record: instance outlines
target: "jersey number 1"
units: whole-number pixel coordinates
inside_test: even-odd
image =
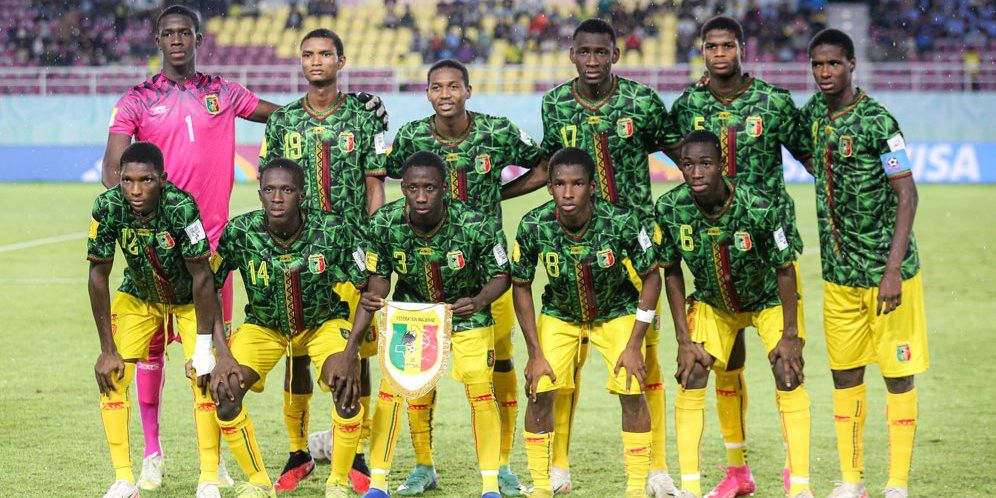
[[[195,142],[194,131],[192,123],[192,119],[191,115],[185,116],[185,120],[187,127],[189,140],[191,143]]]

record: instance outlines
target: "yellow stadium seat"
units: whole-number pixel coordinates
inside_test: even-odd
[[[205,32],[210,33],[217,33],[220,31],[224,21],[224,18],[220,17],[214,17],[209,19],[205,25]]]

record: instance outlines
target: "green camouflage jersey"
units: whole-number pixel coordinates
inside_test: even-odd
[[[282,157],[296,161],[305,171],[306,198],[305,208],[319,211],[336,211],[358,226],[366,225],[367,215],[365,176],[385,176],[384,155],[386,148],[381,121],[354,96],[340,92],[337,102],[323,114],[312,108],[305,96],[274,111],[267,121],[259,162],[260,166],[274,159]]]
[[[670,267],[684,261],[694,278],[694,291],[691,298],[729,312],[755,312],[780,304],[780,299],[775,269],[785,267],[795,261],[795,253],[787,237],[788,222],[784,216],[784,211],[776,207],[768,196],[759,195],[758,190],[744,183],[734,184],[728,181],[727,186],[732,192],[722,210],[714,215],[706,215],[694,201],[691,190],[685,183],[660,196],[656,204],[656,219],[662,232],[659,250],[659,259],[663,267]]]
[[[898,200],[889,180],[912,174],[902,133],[897,122],[884,106],[858,88],[855,101],[834,113],[830,112],[822,96],[816,93],[801,110],[805,124],[811,132],[823,277],[827,281],[853,287],[877,287],[883,275],[895,228]],[[920,268],[915,238],[911,231],[909,243],[901,265],[902,279],[912,278]]]
[[[724,173],[737,183],[753,186],[758,194],[770,196],[783,212],[786,220],[786,234],[795,251],[802,253],[803,244],[797,230],[794,203],[785,188],[781,145],[785,146],[796,158],[807,158],[806,131],[801,125],[798,112],[789,92],[745,74],[743,86],[724,98],[706,88],[688,87],[674,103],[671,110],[671,120],[664,144],[669,148],[679,145],[685,136],[695,130],[704,129],[711,131],[720,139]]]
[[[578,78],[549,90],[542,99],[543,138],[541,150],[547,158],[563,147],[578,147],[587,151],[595,161],[596,168],[597,197],[636,211],[641,223],[649,223],[653,216],[648,154],[662,149],[663,133],[668,120],[665,106],[659,95],[652,89],[628,79],[614,76],[613,90],[599,102],[589,102],[577,92]]]
[[[119,291],[132,295],[146,302],[183,305],[193,303],[192,280],[185,263],[205,259],[210,256],[210,247],[200,217],[198,207],[192,196],[169,182],[164,182],[158,206],[147,218],[135,213],[118,186],[101,193],[94,202],[87,246],[87,260],[96,263],[112,262],[115,255],[115,241],[119,244],[127,264]]]
[[[333,289],[337,283],[350,282],[358,288],[365,286],[364,258],[354,226],[341,220],[339,216],[312,210],[304,212],[304,221],[300,229],[288,240],[280,240],[268,232],[264,210],[257,210],[236,217],[229,221],[222,235],[211,265],[219,289],[231,271],[239,270],[244,283],[248,299],[245,322],[293,336],[305,330],[315,328],[332,319],[349,319],[349,307]]]
[[[604,321],[637,312],[639,294],[622,262],[625,258],[629,258],[638,274],[643,275],[658,268],[651,236],[639,223],[635,213],[612,203],[596,200],[592,217],[588,224],[576,233],[571,233],[559,222],[555,202],[551,201],[528,212],[520,222],[512,255],[512,279],[516,285],[530,285],[534,278],[537,263],[545,268],[549,281],[543,291],[541,313],[572,323],[588,323]]]
[[[366,244],[366,267],[368,272],[390,279],[392,271],[398,278],[392,299],[405,302],[452,303],[461,298],[476,296],[491,278],[509,275],[509,264],[505,249],[505,236],[488,217],[455,199],[448,200],[445,218],[431,233],[425,234],[415,230],[409,223],[408,209],[404,198],[382,206],[371,218]],[[467,318],[453,316],[452,331],[461,331],[494,325],[489,305]]]
[[[412,154],[419,151],[431,151],[443,158],[448,167],[450,197],[458,199],[501,223],[501,197],[502,171],[505,166],[516,165],[528,168],[535,167],[540,161],[539,149],[532,139],[507,118],[473,112],[469,112],[470,126],[463,136],[450,140],[444,138],[436,132],[434,116],[407,123],[400,129],[387,156],[387,171],[390,176],[400,178],[401,167],[406,159]]]

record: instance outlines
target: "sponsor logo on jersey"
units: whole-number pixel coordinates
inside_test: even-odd
[[[735,247],[739,250],[743,252],[749,251],[753,247],[751,238],[749,232],[739,231],[734,233],[734,239]]]
[[[491,170],[492,166],[491,160],[489,154],[478,155],[475,159],[475,169],[477,172],[482,174],[487,173]]]
[[[600,116],[589,116],[587,119],[587,123],[590,124],[598,124],[602,121],[601,120]]]
[[[897,344],[896,352],[897,356],[897,360],[904,363],[910,361],[912,356],[911,352],[911,348],[909,343],[903,343],[898,345]]]
[[[627,118],[618,119],[616,125],[616,132],[618,136],[622,138],[626,138],[631,137],[634,133],[634,126],[632,118]]]
[[[840,137],[838,145],[838,149],[843,157],[847,158],[853,156],[853,140],[851,136],[845,135]]]
[[[729,120],[732,116],[730,112],[728,111],[722,111],[717,114],[718,119],[723,120]]]
[[[602,268],[608,268],[614,265],[615,261],[615,257],[614,252],[610,249],[605,249],[596,252],[597,259],[598,265]]]
[[[454,270],[458,270],[462,269],[465,265],[465,259],[462,251],[458,250],[456,251],[451,251],[447,253],[447,264],[450,269]]]
[[[420,247],[418,251],[419,256],[420,255],[427,256],[432,256],[434,252],[432,248],[426,247]]]
[[[720,228],[716,227],[711,227],[707,229],[707,234],[711,236],[718,236],[722,234],[722,230]]]
[[[352,152],[355,148],[355,138],[353,132],[340,132],[338,139],[338,146],[341,152],[346,153]]]
[[[308,258],[308,268],[311,273],[316,274],[320,274],[324,272],[326,268],[326,262],[323,254],[311,254]]]
[[[205,97],[205,105],[208,112],[213,115],[220,113],[221,109],[219,100],[217,94],[210,94]]]
[[[160,248],[165,249],[171,249],[175,246],[175,242],[173,238],[169,232],[160,232],[156,234],[156,239]]]
[[[758,137],[762,135],[763,129],[763,122],[761,116],[752,115],[747,118],[745,122],[748,135],[752,137]]]

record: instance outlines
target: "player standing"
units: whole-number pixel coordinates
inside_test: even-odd
[[[678,367],[676,376],[681,386],[674,406],[682,490],[678,497],[701,497],[699,449],[703,432],[705,393],[709,368],[722,368],[727,361],[744,327],[754,325],[766,348],[775,378],[777,402],[781,416],[791,486],[786,495],[797,498],[813,498],[808,486],[809,464],[810,401],[803,382],[801,349],[806,335],[798,311],[796,272],[792,264],[797,254],[785,234],[791,223],[782,207],[745,182],[735,183],[723,175],[727,162],[723,160],[721,140],[707,129],[690,132],[681,145],[679,163],[685,182],[659,198],[656,204],[656,219],[662,231],[659,259],[664,269],[665,285],[678,341]],[[682,259],[694,277],[696,291],[686,301]],[[724,496],[735,496],[736,489],[729,489]]]
[[[101,353],[94,368],[101,395],[100,411],[117,480],[104,496],[108,498],[131,498],[139,495],[131,465],[128,425],[130,410],[128,388],[134,376],[137,362],[147,357],[153,336],[171,315],[176,318],[179,334],[183,337],[184,355],[200,372],[209,373],[214,364],[211,329],[218,310],[208,262],[210,249],[196,203],[191,195],[167,181],[162,153],[154,144],[139,141],[127,147],[120,157],[119,185],[102,193],[94,203],[86,257],[90,261],[89,290],[92,311],[100,339]],[[219,430],[214,418],[214,404],[202,389],[194,387],[194,412],[200,469],[196,496],[200,498],[218,497]],[[119,245],[127,263],[122,284],[111,303],[108,282],[115,255],[115,240]]]
[[[262,391],[267,374],[285,354],[292,358],[295,350],[306,352],[319,370],[322,390],[332,385],[330,359],[344,350],[351,325],[348,321],[349,305],[333,289],[347,281],[362,289],[366,279],[354,224],[336,215],[305,209],[305,184],[303,170],[290,159],[276,159],[260,167],[260,198],[264,208],[234,218],[227,224],[211,264],[218,286],[236,269],[241,273],[248,298],[245,321],[231,337],[227,347],[219,324],[215,333],[219,361],[210,381],[217,408],[217,418],[222,434],[249,480],[240,491],[240,497],[275,496],[256,439],[252,421],[243,405],[243,397],[248,390]],[[332,414],[335,437],[330,475],[326,484],[326,497],[345,497],[350,495],[347,475],[355,453],[364,414],[362,406],[343,406],[337,403]]]
[[[663,134],[667,123],[667,111],[659,95],[651,88],[612,74],[612,66],[619,58],[615,30],[603,19],[589,19],[579,24],[574,33],[570,57],[577,69],[578,77],[547,92],[542,101],[543,131],[542,153],[547,157],[563,147],[578,147],[587,151],[596,164],[596,197],[635,212],[641,225],[648,233],[657,232],[654,228],[648,154],[662,149]],[[648,493],[659,498],[677,492],[667,472],[665,445],[665,399],[657,355],[658,333],[652,325],[646,335],[646,362],[648,370],[645,393],[651,414],[653,447]],[[577,400],[575,391],[564,390],[558,393],[554,413],[556,423],[551,474],[554,492],[568,492],[571,486],[568,455],[571,429]],[[637,286],[641,280],[630,270],[630,276]],[[581,383],[578,377],[572,385]]]
[[[338,91],[337,76],[346,63],[343,42],[337,34],[327,29],[316,29],[306,34],[301,43],[301,67],[310,88],[305,96],[274,111],[267,123],[259,160],[261,166],[274,159],[284,157],[298,162],[305,171],[306,208],[323,212],[337,212],[358,228],[366,225],[368,216],[384,204],[384,142],[382,121],[356,96]],[[316,465],[308,449],[308,415],[313,384],[308,369],[309,355],[292,358],[293,382],[286,380],[284,413],[290,441],[290,456],[275,487],[279,492],[296,489],[300,481],[312,473]],[[357,492],[364,492],[369,485],[369,475],[363,455],[365,433],[361,437],[350,478]],[[360,294],[348,281],[336,289],[350,305],[350,318],[354,315]],[[369,414],[369,371],[364,367],[365,376],[363,404]],[[373,355],[376,350],[363,350],[364,355]],[[363,433],[369,431],[366,420]]]
[[[447,166],[439,156],[423,150],[407,158],[401,169],[403,199],[387,204],[372,216],[366,242],[366,266],[371,274],[368,291],[363,294],[354,330],[360,330],[370,322],[373,312],[383,307],[393,272],[398,279],[392,298],[399,302],[449,303],[453,314],[451,344],[453,359],[452,377],[463,384],[471,407],[473,433],[482,480],[482,498],[500,498],[498,480],[501,421],[492,386],[492,373],[495,355],[494,323],[490,306],[509,286],[509,268],[503,232],[495,227],[492,219],[447,194]],[[371,435],[371,483],[366,498],[388,497],[388,476],[399,431],[402,400],[386,380],[382,380]],[[349,358],[354,358],[359,337],[350,339]]]
[[[431,151],[443,158],[447,166],[447,184],[445,189],[449,198],[457,199],[486,215],[499,231],[502,225],[501,201],[537,189],[545,177],[545,166],[538,147],[532,139],[507,118],[466,110],[466,103],[472,94],[467,68],[461,63],[450,58],[435,63],[428,71],[427,96],[434,110],[434,115],[402,125],[387,157],[388,174],[397,177],[404,160],[417,151]],[[495,361],[493,383],[502,419],[499,477],[499,484],[504,497],[521,495],[519,479],[509,467],[509,457],[513,445],[518,411],[518,389],[513,360],[511,333],[515,320],[510,289],[491,305],[495,334]],[[408,415],[416,459],[416,467],[396,492],[401,495],[415,495],[437,486],[432,452],[431,429],[436,399],[434,391],[424,399],[408,403]],[[502,187],[502,170],[509,165],[518,165],[542,173],[539,185],[535,181],[536,174],[530,172]]]
[[[595,163],[585,151],[569,146],[550,157],[548,190],[554,199],[526,214],[519,226],[512,255],[515,309],[530,356],[525,370],[528,398],[524,433],[527,459],[535,490],[533,497],[553,496],[550,469],[554,427],[554,400],[559,390],[573,390],[583,342],[589,341],[600,352],[610,371],[605,387],[619,397],[622,408],[622,437],[627,483],[625,496],[643,498],[645,491],[652,449],[651,417],[643,391],[647,374],[644,337],[655,314],[661,283],[650,237],[633,212],[596,197]],[[541,314],[537,324],[533,305],[532,286],[537,261],[545,268],[549,281],[543,292]],[[627,257],[643,285],[638,292],[622,260]]]
[[[863,481],[863,427],[867,416],[866,391],[863,381],[866,365],[878,363],[888,392],[886,398],[889,450],[889,479],[884,492],[887,498],[908,497],[908,480],[918,413],[914,375],[925,372],[929,366],[920,261],[912,229],[917,203],[917,193],[903,135],[896,120],[882,105],[852,83],[856,62],[853,41],[843,31],[828,29],[817,34],[808,46],[813,76],[820,89],[801,110],[804,122],[811,129],[824,289],[824,326],[834,385],[834,413],[839,457],[843,482],[830,494],[830,498],[858,498],[868,496]]]
[[[754,187],[753,192],[771,197],[773,204],[784,212],[785,234],[795,252],[802,253],[803,245],[797,230],[794,203],[786,191],[782,162],[782,145],[803,163],[810,158],[804,149],[805,132],[799,124],[798,112],[789,92],[744,73],[741,62],[744,45],[743,28],[734,18],[716,15],[701,26],[702,49],[709,78],[706,86],[689,86],[671,107],[671,125],[665,142],[669,155],[679,164],[681,142],[685,136],[696,130],[709,130],[718,136],[721,146],[722,171],[734,184]],[[732,498],[753,493],[755,485],[746,456],[746,425],[747,395],[744,374],[744,338],[741,330],[729,359],[714,366],[717,409],[727,455],[726,476],[707,496],[718,498]],[[783,474],[786,493],[789,489],[788,461]],[[800,323],[804,322],[799,305]]]

